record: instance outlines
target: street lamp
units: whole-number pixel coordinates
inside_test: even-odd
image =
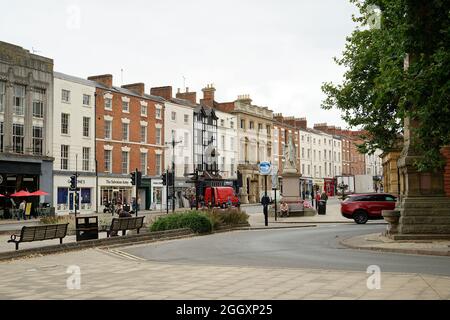
[[[172,206],[172,212],[176,211],[175,210],[175,146],[180,143],[182,143],[182,141],[175,141],[175,135],[173,131],[172,137],[172,141],[170,142],[165,142],[165,145],[171,145],[173,150],[172,161]],[[169,203],[165,204],[168,205],[168,204]]]

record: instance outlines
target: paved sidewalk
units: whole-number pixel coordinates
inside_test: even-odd
[[[0,299],[25,299],[29,300],[50,299],[123,299],[127,300],[148,299],[160,300],[165,299],[234,299],[238,300],[253,299],[315,299],[319,300],[330,299],[450,299],[450,277],[434,276],[421,274],[381,273],[380,289],[368,289],[367,281],[371,275],[362,270],[358,272],[326,270],[254,267],[238,266],[209,266],[161,263],[140,260],[116,250],[108,251],[91,249],[87,250],[0,263],[2,274],[0,281]],[[68,266],[79,267],[81,272],[80,289],[67,289],[67,283],[71,275],[68,271]]]
[[[413,241],[407,240],[402,241],[398,240],[394,241],[380,234],[367,234],[369,235],[364,235],[341,240],[341,244],[356,249],[361,249],[400,253],[411,254],[440,255],[438,256],[450,256],[450,240],[430,240],[426,241],[422,240]]]

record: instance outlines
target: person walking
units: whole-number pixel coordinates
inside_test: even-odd
[[[26,220],[26,216],[25,211],[26,207],[26,203],[25,199],[23,200],[22,201],[19,206],[19,211],[18,220],[20,220],[20,217],[23,217],[24,220]]]
[[[317,211],[318,208],[318,204],[321,199],[321,194],[319,190],[316,192],[315,199],[315,207]]]
[[[324,191],[323,191],[320,197],[320,200],[324,200],[326,203],[328,199],[328,196],[326,192]]]

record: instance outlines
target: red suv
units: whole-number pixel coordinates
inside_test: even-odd
[[[393,210],[396,205],[396,197],[390,194],[380,193],[359,194],[349,195],[341,204],[341,215],[350,219],[354,219],[357,224],[365,224],[370,219],[383,219],[381,214],[382,210]]]

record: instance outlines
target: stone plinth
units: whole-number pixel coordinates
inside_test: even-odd
[[[299,179],[301,175],[296,172],[288,172],[284,171],[282,175],[283,191],[282,197],[282,201],[289,203],[297,203],[301,202],[300,192],[300,188]]]

